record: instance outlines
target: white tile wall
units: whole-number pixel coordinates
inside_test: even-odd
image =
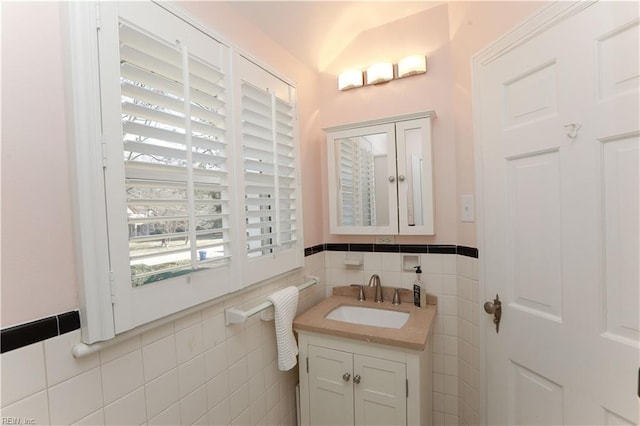
[[[43,390],[9,405],[2,407],[1,411],[3,418],[16,418],[33,420],[37,424],[49,424],[50,422],[47,392]]]
[[[458,274],[457,278],[458,296],[458,361],[459,381],[458,385],[459,395],[458,403],[459,425],[464,426],[480,424],[480,398],[479,389],[480,366],[479,343],[479,307],[478,277],[479,264],[478,259],[461,256],[457,256],[457,266]]]
[[[11,351],[2,355],[2,375],[1,379],[2,387],[2,406],[8,405],[19,401],[39,391],[46,389],[45,359],[43,342],[39,342],[34,344]]]
[[[141,387],[126,395],[105,407],[104,412],[105,423],[111,425],[140,425],[146,422],[145,398],[144,387]]]
[[[79,426],[89,426],[105,424],[105,417],[103,409],[100,409],[95,412],[73,424],[74,426],[78,425]]]
[[[241,326],[225,327],[224,306],[246,308],[265,301],[265,296],[282,287],[301,283],[306,275],[318,276],[321,283],[301,293],[299,301],[299,313],[318,303],[325,295],[325,252],[305,257],[306,268],[267,282],[218,304],[110,347],[97,354],[78,360],[71,355],[71,347],[81,339],[79,330],[2,354],[0,358],[2,365],[2,415],[33,419],[36,424],[129,425],[213,425],[222,424],[255,425],[260,424],[295,425],[295,395],[296,371],[280,372],[277,366],[274,322],[262,322],[255,316]]]
[[[52,387],[48,387],[48,393],[49,411],[51,424],[59,425],[70,424],[77,421],[98,410],[104,406],[102,391],[102,387],[101,372],[99,366]]]
[[[438,297],[438,310],[433,332],[433,425],[457,424],[460,412],[459,393],[459,374],[460,368],[458,364],[459,347],[458,326],[459,305],[458,270],[457,256],[452,254],[419,254],[422,272],[421,280],[428,292]],[[345,266],[344,262],[348,252],[327,251],[326,259],[327,295],[331,294],[333,287],[349,284],[367,284],[370,276],[375,273],[381,276],[382,286],[399,287],[412,289],[416,274],[402,270],[403,254],[393,253],[364,253],[363,263],[362,267]]]
[[[264,282],[256,288],[172,323],[157,328],[78,361],[71,356],[71,348],[80,338],[80,330],[2,354],[2,415],[33,418],[39,424],[133,424],[166,425],[188,424],[217,425],[296,424],[295,397],[296,370],[285,373],[278,371],[273,323],[260,321],[256,315],[244,324],[227,327],[224,320],[224,307],[246,308],[263,301],[265,296],[281,287],[301,283],[305,275],[320,276],[321,285],[312,287],[300,295],[298,312],[303,312],[331,293],[333,287],[348,284],[366,284],[372,273],[380,274],[384,286],[411,288],[416,274],[402,270],[402,253],[364,253],[362,267],[344,265],[346,253],[328,251],[305,257],[305,270]],[[421,254],[422,280],[428,292],[438,297],[438,311],[433,331],[433,425],[471,425],[480,423],[479,407],[480,399],[478,259],[446,254]]]
[[[140,387],[144,384],[142,354],[141,348],[133,352],[111,361],[102,364],[101,368],[102,378],[103,399],[105,404],[109,404],[127,394]]]

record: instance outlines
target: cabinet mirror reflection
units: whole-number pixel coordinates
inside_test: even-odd
[[[335,234],[433,234],[433,197],[431,140],[430,121],[433,114],[426,114],[421,118],[385,122],[363,126],[343,126],[327,129],[329,168],[330,214],[331,232]]]
[[[389,218],[387,205],[388,195],[388,186],[386,182],[388,174],[387,159],[387,133],[382,133],[336,139],[334,148],[339,157],[337,162],[338,186],[338,220],[340,226],[366,226],[389,225]]]

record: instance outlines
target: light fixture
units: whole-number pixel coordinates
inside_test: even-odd
[[[413,55],[402,59],[398,62],[397,67],[397,78],[401,78],[424,73],[426,72],[426,57],[423,55]]]
[[[426,73],[426,56],[417,54],[406,57],[399,61],[396,65],[392,63],[377,63],[367,68],[364,74],[365,78],[363,80],[363,71],[356,69],[347,70],[340,74],[338,78],[338,87],[341,91],[363,86],[364,85],[375,85],[387,82],[394,79],[398,79],[415,75]]]
[[[338,82],[338,86],[339,90],[347,90],[352,88],[359,87],[363,85],[363,74],[361,70],[356,70],[354,69],[345,71],[339,75]]]
[[[367,85],[384,83],[393,79],[393,63],[378,63],[367,68],[366,75],[366,81]]]

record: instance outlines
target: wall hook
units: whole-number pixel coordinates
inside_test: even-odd
[[[580,123],[570,123],[563,126],[565,130],[568,137],[572,139],[576,139],[578,131],[582,128],[580,127],[582,127]]]

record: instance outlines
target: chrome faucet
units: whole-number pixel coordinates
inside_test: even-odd
[[[375,274],[373,274],[370,278],[368,285],[370,287],[374,287],[375,285],[375,302],[380,303],[384,302],[383,301],[382,289],[381,282],[379,275]]]

